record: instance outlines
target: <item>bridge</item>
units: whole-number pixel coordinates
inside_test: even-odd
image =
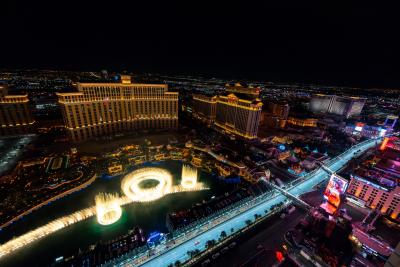
[[[322,169],[331,174],[335,174],[335,172],[333,171],[328,167],[321,162],[318,162],[318,163]]]
[[[206,153],[213,157],[217,160],[235,168],[241,169],[245,166],[238,165],[238,164],[227,159],[224,156],[220,155],[219,155],[214,152],[209,148],[204,148],[197,146],[194,145],[193,148],[196,150],[198,150]]]
[[[262,179],[265,183],[279,192],[288,198],[296,203],[301,207],[307,210],[310,210],[312,207],[310,205],[288,191],[272,183],[265,179]]]
[[[342,179],[345,179],[332,170],[327,166],[322,163],[323,162],[318,162],[319,166],[320,164],[321,169],[332,175],[333,174],[338,177]]]
[[[172,238],[165,244],[160,245],[155,248],[139,254],[128,253],[103,265],[104,266],[165,266],[173,264],[177,261],[184,262],[189,259],[187,251],[198,249],[204,252],[207,241],[213,239],[218,240],[222,231],[224,231],[229,235],[238,231],[247,226],[246,220],[255,221],[255,214],[263,215],[267,215],[272,212],[271,207],[286,200],[290,195],[290,199],[294,199],[305,193],[312,191],[314,186],[328,179],[329,175],[321,167],[304,176],[286,184],[286,195],[282,191],[274,190],[251,199],[237,205],[231,209],[227,209],[211,218],[207,218],[202,222]],[[368,140],[358,144],[324,164],[335,173],[342,168],[355,156],[357,156],[380,143],[382,138]]]

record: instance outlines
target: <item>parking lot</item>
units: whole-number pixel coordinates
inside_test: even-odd
[[[286,231],[297,224],[305,215],[305,211],[297,208],[294,212],[283,219],[279,218],[279,214],[275,215],[268,219],[264,222],[257,226],[249,232],[234,241],[235,245],[231,243],[199,262],[196,266],[210,266],[214,267],[219,266],[240,266],[244,264],[259,252],[265,250],[282,250],[282,245],[284,242],[284,235]]]

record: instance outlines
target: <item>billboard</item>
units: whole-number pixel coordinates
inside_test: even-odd
[[[338,208],[341,200],[341,197],[345,192],[347,188],[348,184],[348,182],[334,174],[332,174],[329,181],[324,193],[324,197],[328,202]]]
[[[360,126],[356,126],[355,129],[355,131],[357,131],[361,132],[363,128]]]

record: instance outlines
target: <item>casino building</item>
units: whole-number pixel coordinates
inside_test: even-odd
[[[212,125],[214,123],[216,116],[217,98],[219,97],[215,96],[207,96],[198,94],[194,94],[193,97],[193,109],[192,113],[194,117],[208,124],[208,125]]]
[[[193,95],[193,113],[194,117],[206,122],[210,125],[214,125],[219,130],[225,133],[235,135],[247,139],[256,139],[259,125],[262,107],[262,101],[258,98],[260,90],[260,87],[245,86],[239,83],[235,84],[226,84],[226,95],[222,95],[210,97],[199,95]]]
[[[360,115],[366,100],[365,98],[340,96],[333,95],[315,94],[317,95],[313,95],[310,101],[310,110],[317,113],[326,113],[333,114],[346,117],[347,118],[355,116]]]
[[[1,126],[0,131],[0,135],[4,135],[21,134],[29,132],[31,128],[35,121],[34,120],[29,107],[29,102],[28,95],[8,95],[8,88],[4,85],[0,85],[0,124]]]
[[[379,150],[373,156],[373,157],[363,162],[351,177],[349,186],[347,192],[347,198],[359,205],[366,206],[390,217],[400,222],[400,153],[399,140],[394,137],[392,138],[385,138],[386,141],[382,144]]]
[[[317,127],[317,125],[318,119],[312,118],[300,118],[292,116],[289,116],[287,122],[289,125],[293,125],[301,127]]]
[[[77,83],[78,92],[68,93],[58,93],[59,103],[61,107],[64,123],[68,131],[70,138],[73,142],[81,142],[96,136],[111,135],[122,132],[128,132],[140,129],[164,129],[177,128],[178,124],[178,92],[169,92],[167,84],[139,84],[131,82],[130,76],[121,76],[121,83]]]

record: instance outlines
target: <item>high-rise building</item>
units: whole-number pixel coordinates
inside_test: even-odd
[[[216,126],[227,133],[237,135],[246,139],[253,139],[257,138],[258,129],[262,107],[262,102],[258,98],[251,100],[239,98],[239,97],[232,93],[227,96],[219,96],[217,100],[217,106],[215,124]]]
[[[139,84],[131,83],[130,76],[122,75],[120,83],[78,83],[78,92],[68,93],[58,93],[59,101],[62,111],[64,122],[70,137],[73,142],[78,142],[86,140],[96,136],[117,134],[116,133],[133,131],[139,129],[149,129],[176,128],[178,125],[178,92],[169,92],[167,84]]]
[[[35,121],[34,120],[29,107],[29,102],[28,95],[8,95],[8,88],[4,85],[0,85],[0,123],[1,127],[0,134],[3,135],[7,135],[27,133],[31,128]]]
[[[201,120],[206,123],[210,125],[215,122],[216,112],[217,100],[217,96],[208,96],[196,94],[194,94],[193,97],[193,107],[192,113],[194,117]]]
[[[328,113],[343,116],[347,118],[354,116],[356,116],[360,114],[366,101],[366,98],[354,97],[344,97],[332,95],[317,94],[313,95],[310,101],[310,110],[317,113]]]
[[[396,220],[400,220],[400,186],[390,187],[380,183],[377,181],[371,181],[371,179],[366,179],[355,175],[351,177],[351,178],[347,193],[349,195],[360,201],[366,206],[370,208],[375,209],[379,211],[383,214],[385,214]]]
[[[380,149],[375,151],[373,158],[369,158],[360,164],[354,171],[354,175],[351,176],[350,183],[347,192],[348,197],[360,205],[369,207],[396,220],[400,221],[400,157],[400,153],[396,144],[399,140],[394,137],[390,138],[385,138],[385,144],[381,145]]]
[[[213,124],[217,129],[225,133],[232,134],[247,139],[256,139],[261,116],[262,103],[258,97],[260,91],[260,87],[245,86],[239,83],[234,84],[226,84],[226,89],[227,95],[211,96],[213,97],[195,94],[193,96],[193,116],[211,125]]]
[[[264,117],[264,123],[267,127],[272,128],[284,128],[286,124],[287,121],[290,108],[288,104],[287,103],[273,102],[269,102],[266,109]]]

